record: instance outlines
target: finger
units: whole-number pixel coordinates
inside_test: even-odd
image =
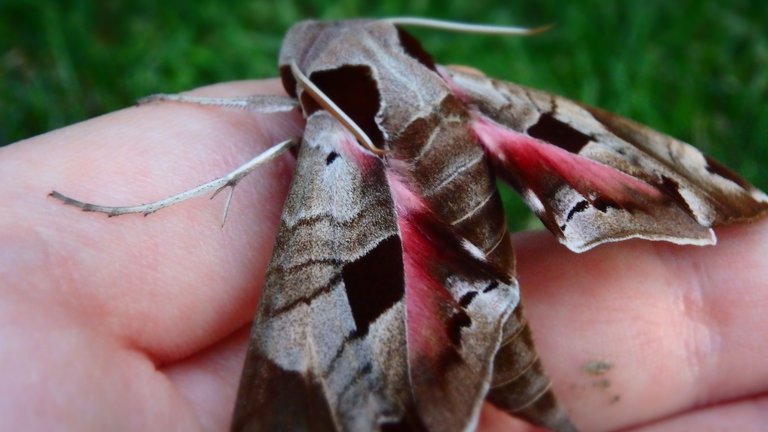
[[[181,395],[198,419],[203,430],[214,431],[227,430],[230,424],[235,404],[236,395],[250,333],[250,326],[243,326],[240,330],[205,350],[181,361],[170,364],[161,370],[177,393]]]
[[[147,351],[161,362],[185,356],[238,328],[251,318],[292,169],[292,158],[286,154],[239,184],[226,227],[219,228],[223,200],[196,199],[143,218],[139,214],[112,218],[77,211],[45,196],[53,189],[83,200],[111,205],[135,204],[162,198],[224,174],[272,144],[300,134],[300,120],[296,114],[261,115],[243,111],[169,103],[159,103],[126,109],[5,147],[0,154],[0,198],[8,205],[0,217],[0,244],[9,251],[0,262],[4,288],[68,311],[81,322],[122,339],[124,344]],[[280,92],[276,81],[223,84],[194,92],[199,95],[224,96]]]
[[[576,424],[585,430],[608,430],[625,427],[684,412],[699,406],[755,395],[768,389],[768,333],[759,330],[768,327],[768,267],[763,264],[768,250],[768,220],[763,219],[753,224],[723,228],[718,231],[719,243],[716,247],[687,247],[655,242],[632,241],[602,246],[583,254],[571,254],[542,233],[519,235],[516,247],[524,303],[545,368],[553,380],[556,392],[569,408]]]
[[[145,356],[119,345],[100,334],[98,326],[84,327],[66,311],[56,307],[46,307],[21,300],[18,295],[0,295],[0,395],[0,431],[76,431],[131,430],[154,431],[180,430],[193,432],[201,430],[188,404]]]
[[[631,430],[635,432],[654,432],[723,431],[760,432],[765,430],[765,426],[768,422],[768,397],[764,396],[752,399],[744,400],[702,408]]]

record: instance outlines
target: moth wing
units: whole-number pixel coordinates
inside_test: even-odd
[[[585,109],[606,128],[616,136],[633,145],[665,164],[669,165],[673,170],[695,184],[700,194],[706,201],[699,217],[702,223],[717,225],[751,219],[759,215],[768,208],[768,196],[750,184],[740,176],[719,162],[702,153],[694,147],[639,123],[591,106],[580,105]]]
[[[387,173],[381,160],[363,154],[343,127],[321,110],[308,119],[295,173],[254,324],[237,399],[232,430],[389,430],[401,427],[407,430],[466,430],[476,424],[483,399],[492,383],[493,358],[502,340],[504,324],[520,300],[517,283],[507,269],[498,269],[484,261],[447,225],[430,212],[408,212],[409,203],[418,198],[403,196],[403,187]]]
[[[293,181],[283,212],[277,240],[254,322],[232,424],[232,431],[258,430],[303,431],[372,430],[406,424],[418,430],[418,422],[408,415],[413,405],[408,383],[402,250],[396,219],[381,161],[355,149],[354,139],[331,117],[320,110],[308,119]]]
[[[414,397],[419,414],[428,430],[451,431],[471,430],[477,423],[480,408],[489,391],[496,395],[513,387],[518,397],[513,399],[500,397],[496,404],[504,404],[511,413],[531,417],[538,424],[562,431],[573,430],[563,409],[555,403],[530,339],[525,339],[527,328],[522,316],[510,240],[494,179],[482,148],[474,142],[474,136],[467,126],[469,119],[462,104],[450,96],[423,122],[413,122],[407,132],[401,135],[388,158],[388,174],[403,244],[405,264],[409,371]],[[500,351],[516,360],[502,365],[494,360]]]
[[[519,288],[515,279],[492,268],[466,250],[461,238],[455,236],[449,228],[427,214],[406,212],[398,215],[403,242],[405,259],[408,350],[409,373],[412,390],[419,415],[428,430],[453,431],[472,430],[477,424],[482,403],[492,383],[494,356],[501,344],[504,329],[503,324],[519,302]]]
[[[494,164],[497,174],[515,187],[547,227],[561,242],[574,251],[583,251],[602,243],[636,237],[685,244],[713,244],[715,240],[712,225],[754,218],[768,210],[768,197],[722,165],[707,157],[694,147],[626,119],[543,92],[454,69],[442,68],[441,72],[451,88],[474,112],[473,128]]]

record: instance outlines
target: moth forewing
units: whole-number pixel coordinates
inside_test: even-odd
[[[381,160],[364,153],[340,123],[324,111],[317,111],[308,118],[292,185],[284,208],[277,240],[254,324],[232,426],[232,430],[335,430],[373,430],[380,424],[404,422],[412,405],[408,391],[406,352],[399,347],[405,346],[405,312],[400,238]],[[366,288],[381,288],[382,293],[365,293]]]
[[[585,106],[555,95],[447,67],[442,71],[451,86],[475,111],[473,127],[486,147],[500,177],[515,186],[548,228],[568,247],[580,252],[602,243],[636,237],[685,244],[702,245],[715,243],[714,233],[708,228],[714,225],[752,219],[763,214],[768,207],[764,194],[693,147],[646,127],[600,110]]]

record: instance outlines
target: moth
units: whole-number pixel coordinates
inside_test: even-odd
[[[607,242],[638,238],[692,245],[715,244],[712,226],[757,218],[768,210],[768,197],[728,169],[687,144],[610,113],[537,90],[490,78],[468,68],[440,66],[402,26],[417,25],[451,30],[527,34],[537,30],[476,26],[410,18],[381,20],[303,21],[288,30],[279,58],[280,73],[288,97],[258,96],[223,99],[158,94],[143,102],[167,100],[275,112],[300,109],[307,121],[301,140],[282,142],[228,175],[168,199],[141,206],[107,207],[84,203],[53,191],[53,196],[82,209],[115,215],[152,212],[192,196],[232,187],[256,167],[292,148],[298,148],[297,164],[252,331],[232,422],[232,431],[472,430],[484,400],[511,414],[556,431],[577,430],[554,395],[540,363],[522,307],[509,234],[495,181],[497,177],[510,184],[561,243],[577,253]]]

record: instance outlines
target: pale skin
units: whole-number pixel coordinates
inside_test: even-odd
[[[301,134],[301,120],[295,113],[262,115],[240,110],[186,105],[168,102],[125,109],[0,149],[0,298],[0,430],[225,430],[229,422],[252,319],[294,164],[288,153],[251,173],[237,188],[225,227],[219,227],[224,198],[191,200],[149,216],[129,215],[114,218],[78,211],[46,196],[53,189],[98,204],[125,205],[155,200],[223,175],[273,144]],[[575,423],[585,431],[626,429],[648,431],[760,430],[768,421],[768,220],[717,229],[717,247],[684,247],[655,242],[632,241],[606,245],[580,255],[569,252],[545,232],[522,233],[514,237],[523,297],[543,362]],[[249,81],[206,87],[193,94],[220,97],[281,92],[277,81]],[[528,431],[522,423],[486,407],[481,418],[480,430]]]

